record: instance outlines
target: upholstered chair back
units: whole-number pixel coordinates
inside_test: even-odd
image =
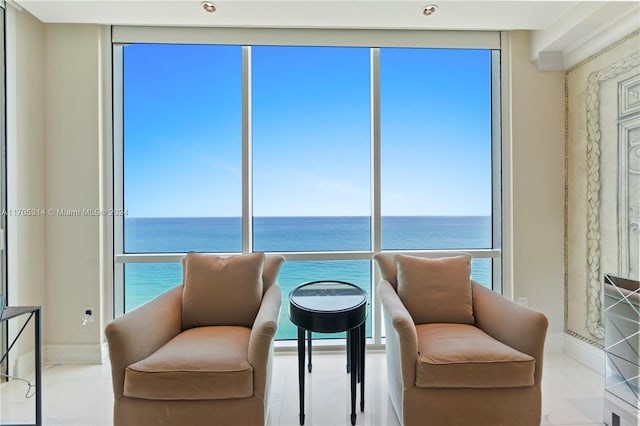
[[[241,326],[251,328],[262,302],[263,296],[276,280],[281,266],[284,261],[283,256],[267,255],[260,252],[222,257],[216,255],[190,252],[183,259],[182,326],[182,330],[204,326]]]

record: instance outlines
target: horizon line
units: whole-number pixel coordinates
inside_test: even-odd
[[[215,218],[226,219],[242,219],[242,216],[130,216],[124,215],[125,219],[210,219]],[[263,216],[253,216],[253,218],[370,218],[370,215],[310,215],[306,216],[292,215],[267,215]],[[424,217],[491,217],[491,215],[482,215],[478,214],[468,215],[451,215],[438,214],[434,215],[381,215],[381,217],[403,217],[407,218],[411,217],[415,218]]]

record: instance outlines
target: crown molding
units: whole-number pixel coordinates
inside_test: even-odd
[[[554,24],[543,30],[532,31],[530,39],[530,58],[537,66],[540,71],[563,71],[578,63],[625,36],[640,28],[640,2],[581,2],[566,14],[560,17]]]

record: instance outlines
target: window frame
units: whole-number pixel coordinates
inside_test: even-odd
[[[123,63],[122,46],[131,43],[216,44],[242,44],[242,253],[253,252],[251,189],[251,45],[314,46],[345,46],[370,48],[371,116],[371,251],[282,252],[288,261],[371,260],[371,311],[373,328],[368,344],[378,347],[384,343],[381,305],[374,290],[381,277],[372,259],[374,253],[381,251],[381,209],[380,92],[380,47],[393,47],[491,49],[491,103],[492,245],[490,249],[462,249],[476,258],[492,259],[492,289],[509,297],[510,282],[505,282],[509,277],[503,251],[506,231],[510,232],[503,222],[505,202],[503,191],[505,167],[505,151],[506,122],[508,108],[504,108],[505,75],[508,70],[501,69],[501,64],[505,62],[505,52],[500,49],[505,37],[499,32],[479,31],[364,30],[197,28],[112,27],[113,89],[114,209],[124,209],[123,148]],[[180,262],[185,253],[137,254],[124,253],[124,216],[114,217],[114,272],[113,305],[114,317],[124,313],[124,265],[130,263],[149,263]],[[406,250],[401,253],[418,256],[445,255],[455,250]],[[278,346],[293,346],[296,342],[280,341]],[[224,255],[238,253],[218,253]]]
[[[6,176],[6,132],[7,134],[6,87],[6,7],[5,0],[0,0],[0,208],[3,212],[6,207]],[[0,296],[4,296],[4,303],[8,303],[7,257],[7,239],[6,235],[7,223],[7,217],[3,214],[0,218]],[[5,353],[8,346],[8,325],[5,321],[0,327],[0,353]],[[0,375],[9,373],[9,363],[6,359],[0,366]]]

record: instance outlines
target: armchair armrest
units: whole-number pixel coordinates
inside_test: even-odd
[[[282,298],[281,289],[275,282],[268,289],[264,295],[250,334],[248,352],[248,359],[254,370],[254,395],[261,398],[265,398],[269,361],[273,339],[277,330],[278,321]]]
[[[123,395],[125,369],[133,363],[145,358],[167,342],[181,332],[182,292],[184,286],[180,285],[166,292],[147,303],[115,319],[107,324],[105,331],[108,344],[112,373],[114,395],[116,399]]]
[[[530,355],[536,359],[534,378],[536,384],[540,384],[542,373],[542,363],[545,339],[548,326],[548,321],[545,315],[535,310],[524,307],[489,289],[482,286],[476,282],[472,282],[473,298],[473,307],[477,326],[492,337],[519,351]]]
[[[392,324],[393,329],[386,328],[387,338],[396,339],[399,347],[399,359],[401,367],[402,383],[405,389],[415,385],[415,369],[418,347],[418,342],[416,329],[412,318],[389,281],[381,280],[378,286],[378,295],[381,301],[385,316],[388,316],[388,321]],[[390,336],[391,332],[395,335]]]

